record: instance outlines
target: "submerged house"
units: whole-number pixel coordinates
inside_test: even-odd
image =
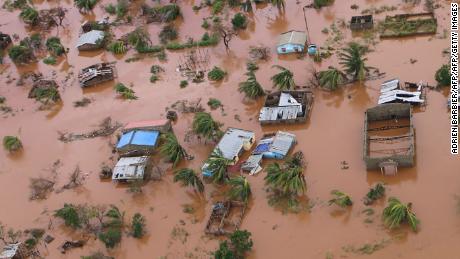
[[[96,21],[87,21],[82,24],[81,29],[84,34],[93,30],[97,30],[101,31],[102,30],[106,30],[109,26],[108,17],[107,17],[102,20]]]
[[[299,31],[291,30],[280,35],[277,47],[277,52],[278,54],[299,53],[304,52],[305,47],[307,39],[307,36],[305,32]]]
[[[299,91],[281,91],[273,93],[267,95],[264,106],[261,110],[259,116],[259,122],[263,125],[281,123],[296,123],[305,122],[310,112],[313,100],[313,95],[312,91],[303,90]]]
[[[171,124],[170,120],[164,119],[160,120],[150,120],[134,122],[131,122],[125,125],[125,126],[122,130],[122,132],[126,132],[134,130],[143,130],[158,131],[161,133],[165,133],[170,131],[171,129]]]
[[[246,208],[246,203],[241,202],[237,201],[229,201],[223,201],[217,202],[212,205],[212,211],[205,228],[205,233],[215,235],[225,235],[230,234],[237,230],[241,224]]]
[[[113,170],[112,176],[112,180],[121,181],[139,180],[143,180],[145,175],[146,169],[148,166],[149,160],[149,156],[142,156],[138,157],[123,157],[118,161]]]
[[[363,158],[368,170],[380,169],[383,175],[393,175],[397,173],[397,167],[411,167],[414,165],[415,147],[415,133],[412,121],[412,108],[410,104],[392,103],[390,104],[383,104],[369,109],[365,112],[364,129],[364,154]]]
[[[262,170],[261,163],[263,158],[268,159],[284,159],[296,143],[296,136],[291,133],[279,131],[275,134],[268,134],[264,135],[255,148],[248,159],[242,165],[241,169],[250,173],[250,175],[256,174]]]
[[[104,31],[96,30],[91,30],[91,31],[81,34],[77,42],[76,47],[79,51],[90,50],[94,50],[102,48],[103,44],[101,43],[103,42],[105,37],[105,33]]]
[[[108,63],[98,63],[82,69],[78,75],[78,78],[81,88],[94,85],[100,83],[113,80],[116,76],[115,62]]]
[[[249,150],[255,142],[255,133],[253,132],[235,128],[228,128],[227,130],[215,148],[213,152],[219,150],[224,158],[232,161],[232,164],[236,164],[239,160],[239,157],[244,150]],[[203,176],[210,177],[214,173],[208,170],[207,169],[208,164],[204,164],[202,168],[202,172]]]
[[[373,16],[371,15],[365,15],[363,16],[352,16],[350,23],[350,29],[355,31],[357,30],[372,29],[374,24],[373,21]]]
[[[123,133],[116,147],[117,151],[122,155],[135,154],[151,154],[155,149],[157,145],[160,133],[158,130],[145,130],[133,129],[135,130],[130,130]]]
[[[405,88],[401,87],[399,79],[392,79],[382,83],[380,91],[380,95],[379,97],[378,104],[393,103],[409,103],[415,105],[423,104],[425,102],[424,97],[423,90],[423,86],[421,83],[417,84],[405,82]]]
[[[26,248],[24,243],[18,242],[19,243],[14,243],[6,245],[4,247],[0,254],[0,259],[23,259],[28,258],[30,253],[29,253],[27,248]]]

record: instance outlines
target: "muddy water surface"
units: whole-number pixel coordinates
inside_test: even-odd
[[[249,178],[254,193],[242,227],[252,232],[255,247],[249,258],[325,258],[328,253],[335,256],[381,258],[457,258],[460,238],[460,222],[455,195],[460,193],[460,158],[449,156],[449,118],[446,102],[447,92],[429,91],[428,105],[423,112],[416,112],[413,117],[416,131],[416,167],[408,169],[400,169],[397,177],[382,177],[379,172],[367,172],[362,160],[364,111],[376,104],[380,81],[398,77],[403,81],[424,81],[434,86],[434,72],[449,60],[441,54],[450,41],[442,35],[448,25],[448,9],[445,1],[435,12],[439,23],[437,36],[378,41],[368,56],[368,63],[386,73],[386,78],[348,86],[333,93],[315,90],[315,101],[309,121],[302,125],[261,127],[256,120],[263,101],[247,102],[237,90],[238,83],[245,80],[245,65],[248,58],[248,46],[263,44],[271,48],[271,60],[261,63],[255,76],[266,90],[273,89],[269,78],[277,71],[271,68],[275,63],[293,70],[297,85],[307,85],[314,69],[319,70],[338,63],[335,56],[316,65],[310,58],[278,57],[274,50],[279,33],[292,29],[304,30],[305,26],[302,8],[308,2],[287,0],[286,12],[280,15],[275,8],[264,5],[254,9],[250,25],[230,42],[231,49],[227,53],[223,44],[207,49],[211,57],[210,64],[223,67],[229,74],[223,83],[192,84],[182,90],[178,85],[183,78],[175,71],[183,52],[167,52],[168,62],[160,62],[151,56],[130,64],[123,61],[135,54],[133,49],[121,57],[102,51],[80,53],[74,48],[80,24],[86,19],[100,19],[106,15],[102,7],[110,2],[101,0],[92,14],[82,15],[73,7],[71,1],[33,1],[39,10],[61,5],[69,10],[64,21],[65,28],[54,29],[44,35],[58,35],[71,52],[54,67],[41,63],[17,67],[6,57],[0,68],[0,95],[5,96],[14,113],[0,118],[0,135],[19,135],[25,146],[22,152],[11,155],[0,148],[0,221],[7,226],[20,229],[52,226],[50,231],[57,239],[41,252],[47,258],[78,258],[93,251],[101,250],[117,258],[208,258],[219,242],[205,237],[203,230],[216,192],[212,185],[207,185],[205,200],[172,182],[172,173],[169,169],[161,181],[148,182],[141,195],[134,196],[126,191],[126,187],[99,180],[98,173],[102,163],[113,165],[117,159],[112,153],[115,138],[100,138],[64,143],[58,140],[59,132],[86,132],[95,127],[107,116],[122,123],[139,120],[163,118],[167,107],[178,100],[201,98],[204,105],[210,97],[219,98],[224,105],[224,111],[212,111],[213,116],[227,127],[238,127],[255,131],[258,137],[267,131],[284,130],[295,133],[299,140],[295,149],[303,151],[308,162],[306,173],[308,188],[306,195],[312,205],[311,212],[284,215],[267,204],[263,178],[265,173]],[[57,220],[49,221],[53,210],[61,207],[65,202],[97,204],[115,204],[126,212],[129,217],[138,211],[147,217],[148,235],[140,241],[125,236],[120,246],[108,252],[98,241],[90,241],[85,247],[63,255],[56,249],[63,240],[80,236],[72,233]],[[376,213],[367,220],[361,200],[370,186],[379,181],[388,183],[388,196],[396,196],[406,203],[410,201],[421,222],[420,232],[414,233],[405,228],[390,232],[383,227],[379,216],[386,203],[380,202],[373,206]],[[412,7],[404,5],[401,1],[357,0],[353,1],[338,1],[332,6],[320,10],[307,9],[309,32],[313,42],[322,46],[329,36],[321,31],[335,21],[346,20],[364,9],[386,5],[398,6],[396,13],[422,11],[422,5]],[[120,100],[112,89],[116,81],[102,84],[82,91],[75,78],[79,69],[100,61],[117,61],[118,81],[132,85],[139,99],[134,101]],[[63,165],[57,169],[57,187],[62,186],[77,164],[87,176],[83,187],[53,194],[45,201],[29,201],[29,178],[49,175],[51,166],[58,159]],[[56,77],[63,102],[51,110],[38,111],[40,105],[27,97],[30,85],[16,86],[16,81],[7,82],[28,71],[41,72],[47,77]],[[209,10],[203,9],[196,14],[191,7],[200,1],[182,1],[183,20],[177,22],[181,39],[200,38],[205,31],[201,26],[203,18],[210,16]],[[23,39],[29,32],[18,18],[18,11],[8,12],[2,9],[0,31],[10,34],[16,33]],[[180,165],[198,169],[214,146],[195,141],[182,143],[196,159]],[[356,202],[350,210],[339,210],[326,204],[332,189],[339,189],[351,195]],[[193,115],[181,114],[173,129],[181,141],[190,128]],[[359,248],[366,244],[384,244],[382,248],[368,256],[350,252],[350,247]],[[155,85],[149,82],[151,64],[160,64],[166,71]],[[136,14],[133,24],[114,28],[115,35],[120,36],[143,24]],[[147,26],[153,43],[157,43],[161,25],[151,24]],[[72,103],[83,97],[93,99],[86,108],[75,108]],[[183,228],[188,234],[186,242],[171,234],[174,228]],[[345,38],[342,42],[362,39],[345,28],[341,30]],[[185,203],[197,208],[194,215],[183,213]],[[224,20],[233,16],[234,10],[222,13]],[[341,161],[347,161],[349,169],[341,170]],[[354,3],[360,6],[358,10],[349,9]],[[388,13],[375,16],[380,20]],[[64,80],[70,73],[70,80]],[[237,114],[242,122],[235,119]]]

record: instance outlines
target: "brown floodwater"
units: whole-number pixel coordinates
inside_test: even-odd
[[[58,140],[59,132],[86,132],[96,127],[106,116],[123,123],[132,121],[164,118],[166,108],[178,100],[201,98],[204,105],[210,97],[221,99],[225,110],[212,111],[213,116],[227,127],[237,127],[255,131],[258,137],[267,132],[283,130],[295,133],[299,141],[294,150],[302,150],[308,162],[306,177],[308,188],[306,195],[312,206],[311,212],[284,214],[268,205],[264,188],[264,173],[248,177],[252,187],[253,197],[241,227],[251,232],[255,244],[249,258],[325,258],[328,253],[337,258],[457,258],[460,239],[460,217],[456,195],[460,193],[460,159],[449,154],[449,112],[446,107],[447,91],[428,91],[428,105],[424,111],[414,113],[413,122],[416,133],[416,165],[412,168],[399,170],[396,177],[383,177],[379,171],[366,171],[363,160],[363,131],[364,111],[377,103],[379,85],[382,81],[397,77],[404,81],[417,82],[421,80],[435,86],[434,72],[449,59],[441,54],[450,45],[443,32],[448,26],[449,7],[447,1],[435,1],[442,5],[435,12],[438,22],[438,35],[400,39],[377,40],[368,56],[368,63],[386,73],[386,78],[348,86],[335,92],[316,91],[311,116],[306,124],[261,127],[256,120],[263,101],[247,102],[237,90],[238,83],[245,80],[245,64],[249,57],[248,46],[263,44],[271,49],[271,60],[261,63],[255,76],[266,90],[273,90],[269,77],[277,71],[270,66],[277,64],[293,70],[297,85],[308,85],[313,69],[319,70],[338,63],[336,55],[316,65],[311,58],[277,57],[275,47],[279,33],[292,29],[304,30],[305,26],[302,9],[309,1],[287,0],[286,12],[282,14],[268,4],[255,8],[248,28],[230,42],[230,51],[226,52],[223,44],[209,48],[210,66],[217,65],[230,72],[224,82],[216,84],[205,82],[180,89],[179,84],[183,79],[176,69],[183,51],[167,51],[168,62],[161,62],[151,56],[130,64],[123,61],[136,53],[132,50],[120,57],[104,51],[80,53],[75,49],[80,24],[86,19],[100,19],[106,15],[103,8],[110,1],[102,0],[91,14],[82,15],[72,6],[73,1],[33,1],[38,9],[61,5],[69,10],[64,21],[65,28],[53,29],[43,35],[57,35],[70,51],[55,67],[41,63],[17,67],[6,57],[0,68],[0,95],[5,97],[15,113],[4,115],[0,120],[0,135],[19,135],[25,150],[13,156],[0,148],[0,220],[4,225],[17,229],[49,226],[52,212],[67,203],[114,204],[124,210],[129,218],[138,211],[146,216],[148,235],[140,241],[126,236],[117,248],[107,251],[99,241],[90,240],[83,249],[74,249],[63,256],[57,249],[64,239],[81,237],[63,226],[61,221],[52,219],[50,232],[57,239],[40,252],[47,258],[78,258],[98,249],[117,258],[208,258],[218,245],[218,240],[206,238],[203,232],[213,199],[222,197],[217,188],[208,184],[205,197],[201,197],[173,182],[171,169],[160,181],[147,182],[142,195],[131,195],[125,186],[99,180],[98,173],[102,162],[112,166],[117,160],[111,152],[116,138],[99,138],[63,143]],[[399,10],[376,15],[374,19],[381,20],[388,14],[423,11],[423,3],[413,8],[398,0],[357,0],[353,1],[335,1],[334,5],[320,10],[306,9],[311,41],[321,46],[330,37],[320,31],[341,19],[346,21],[364,9],[394,4]],[[388,183],[387,196],[395,196],[406,202],[412,202],[414,210],[421,221],[420,229],[416,234],[405,227],[397,231],[389,231],[383,226],[380,216],[386,202],[379,202],[371,207],[376,211],[372,217],[361,213],[366,208],[361,201],[371,185],[379,181]],[[81,90],[75,77],[79,69],[101,61],[117,61],[118,81],[132,85],[139,99],[134,101],[121,100],[112,89],[116,81]],[[57,188],[61,187],[78,164],[86,176],[84,185],[76,189],[51,194],[47,200],[29,201],[29,178],[48,175],[55,160],[60,160],[62,165],[57,169]],[[30,71],[43,73],[45,77],[55,78],[59,85],[62,102],[51,110],[39,110],[40,104],[26,97],[31,85],[15,86],[19,75]],[[198,169],[214,147],[210,144],[182,141],[191,126],[193,114],[181,114],[172,128],[195,160],[184,162],[180,166]],[[181,1],[183,19],[177,22],[181,40],[189,37],[200,38],[205,31],[201,26],[203,18],[210,16],[208,8],[195,13],[191,7],[201,1]],[[18,18],[18,11],[11,12],[1,9],[0,32],[19,35],[21,39],[30,33]],[[349,211],[326,205],[332,189],[339,189],[351,195],[355,203]],[[378,244],[384,242],[384,247],[369,256],[346,251],[351,246],[359,248],[366,244]],[[113,30],[117,37],[143,24],[136,12],[140,4],[136,3],[133,11],[134,24],[118,26]],[[149,82],[151,64],[159,64],[167,70],[155,84]],[[153,43],[157,43],[161,25],[149,23],[148,28]],[[345,38],[341,43],[362,39],[347,29],[341,29]],[[185,243],[172,233],[174,228],[182,228],[189,234]],[[72,102],[89,97],[93,102],[84,108],[74,108]],[[196,209],[194,215],[184,213],[182,207],[188,204]],[[222,17],[229,19],[238,10],[225,10]],[[341,169],[341,161],[347,161],[349,169]],[[358,4],[359,10],[350,9],[351,4]]]

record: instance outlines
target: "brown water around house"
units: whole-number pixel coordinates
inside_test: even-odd
[[[65,28],[53,29],[45,35],[58,35],[71,52],[56,66],[48,66],[40,62],[32,65],[17,67],[6,57],[0,68],[0,93],[15,112],[0,119],[0,135],[19,135],[25,148],[20,154],[10,154],[0,149],[0,222],[14,228],[47,227],[53,211],[66,203],[115,204],[131,216],[138,211],[146,216],[148,235],[140,241],[124,236],[120,247],[105,252],[117,258],[184,258],[191,253],[199,258],[209,258],[208,251],[214,251],[219,242],[205,237],[203,232],[212,202],[220,198],[220,188],[208,184],[204,199],[173,182],[171,169],[162,180],[147,183],[142,194],[134,196],[126,191],[127,186],[99,180],[98,175],[101,164],[114,165],[116,159],[111,152],[116,138],[99,138],[63,143],[58,140],[59,132],[86,132],[96,127],[107,115],[120,122],[165,118],[165,108],[178,100],[202,98],[203,105],[211,97],[221,99],[225,111],[212,111],[213,116],[227,127],[237,127],[255,131],[259,138],[264,133],[283,130],[295,133],[299,139],[295,150],[302,150],[308,163],[306,171],[308,190],[306,195],[313,206],[310,213],[288,214],[284,215],[267,204],[263,178],[265,173],[247,179],[251,182],[253,197],[241,227],[252,232],[255,247],[249,258],[325,258],[328,252],[339,258],[344,255],[353,258],[362,256],[342,248],[386,241],[384,247],[366,258],[457,258],[460,238],[460,222],[455,195],[460,193],[460,160],[449,153],[449,115],[446,106],[447,91],[429,91],[426,111],[413,114],[413,123],[416,130],[416,166],[409,169],[400,169],[396,177],[384,177],[377,171],[366,171],[362,160],[364,111],[377,103],[379,85],[382,81],[397,77],[404,81],[414,82],[423,81],[435,86],[434,72],[449,60],[440,53],[449,46],[449,39],[441,36],[448,27],[448,4],[444,1],[437,1],[443,6],[435,11],[438,22],[438,35],[377,41],[368,55],[368,63],[386,73],[386,78],[348,86],[335,92],[316,90],[311,116],[306,124],[261,127],[256,119],[264,100],[249,103],[237,89],[239,82],[243,81],[249,46],[262,44],[271,48],[271,60],[261,63],[255,76],[266,90],[272,90],[270,78],[276,71],[270,67],[275,64],[287,67],[294,72],[297,85],[307,85],[313,69],[319,70],[338,63],[336,56],[315,65],[310,58],[284,57],[277,56],[274,47],[279,33],[292,29],[305,29],[302,8],[308,1],[287,1],[286,13],[280,15],[276,8],[266,5],[255,8],[248,30],[232,40],[228,53],[222,44],[209,48],[210,64],[224,68],[229,73],[223,83],[192,83],[182,90],[178,85],[183,78],[175,70],[184,51],[167,51],[168,62],[147,57],[136,62],[126,63],[125,59],[134,55],[134,49],[121,57],[102,51],[80,53],[74,48],[81,23],[86,19],[100,19],[106,15],[102,7],[110,1],[99,2],[92,14],[82,15],[72,5],[73,1],[33,1],[38,9],[61,5],[69,10],[64,21]],[[417,234],[405,228],[398,231],[388,231],[381,223],[380,215],[386,203],[382,202],[372,206],[375,211],[371,224],[364,221],[368,218],[361,212],[366,208],[361,201],[371,185],[379,181],[387,183],[387,196],[396,196],[404,202],[410,202],[421,221],[420,230]],[[399,10],[376,15],[374,19],[379,20],[390,14],[422,11],[422,5],[412,7],[396,0],[335,1],[333,6],[320,10],[306,9],[311,41],[321,46],[329,36],[321,32],[336,19],[346,20],[367,8],[389,5],[397,5]],[[83,90],[74,79],[79,69],[101,61],[117,61],[118,81],[131,85],[139,99],[132,102],[119,99],[113,89],[114,81]],[[37,111],[40,105],[27,97],[31,85],[21,86],[6,82],[28,71],[41,72],[46,77],[55,77],[60,87],[62,105],[50,111]],[[84,186],[52,195],[45,201],[29,201],[29,178],[50,175],[49,169],[58,158],[62,163],[57,176],[57,187],[63,186],[77,164],[87,176]],[[179,166],[199,169],[213,148],[213,144],[181,141],[192,125],[193,114],[180,114],[177,122],[173,124],[174,131],[194,160],[184,162]],[[90,240],[88,245],[62,255],[56,248],[66,239],[80,237],[64,227],[59,220],[53,220],[51,233],[57,238],[43,253],[47,258],[76,258],[97,250],[107,251],[99,241]],[[198,39],[206,31],[201,27],[202,19],[211,15],[206,8],[196,13],[191,8],[200,1],[185,1],[180,4],[184,19],[178,22],[180,36],[183,41],[189,36]],[[23,39],[29,32],[18,18],[18,11],[8,12],[2,9],[0,30],[4,33],[17,34]],[[326,206],[332,189],[340,189],[353,197],[354,205],[349,211]],[[161,80],[154,84],[149,82],[151,64],[160,64],[167,71],[160,74]],[[133,25],[125,25],[115,28],[115,35],[120,36],[142,24],[136,14]],[[148,24],[153,44],[158,44],[157,34],[162,27],[157,24]],[[174,227],[184,229],[189,235],[184,243],[172,234]],[[93,100],[86,108],[75,108],[71,103],[86,97]],[[342,42],[361,40],[344,27]],[[192,216],[183,212],[183,204],[191,204],[197,212]],[[225,10],[222,17],[230,19],[235,11]],[[341,169],[341,161],[347,161],[349,169]],[[358,10],[349,9],[352,3],[360,5]],[[64,78],[73,71],[70,81]],[[239,115],[241,122],[234,118]]]

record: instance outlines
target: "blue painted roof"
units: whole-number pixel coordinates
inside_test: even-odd
[[[116,148],[120,148],[125,146],[129,144],[135,145],[150,146],[155,146],[158,140],[159,136],[159,131],[154,131],[136,130],[132,130],[134,131],[129,131],[123,134],[119,141]]]

